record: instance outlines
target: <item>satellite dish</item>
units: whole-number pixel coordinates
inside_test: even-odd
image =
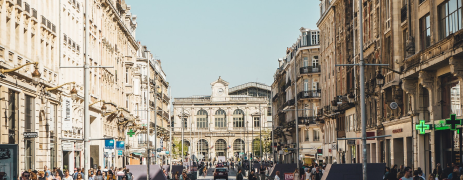
[[[396,102],[392,102],[390,105],[390,108],[394,110],[398,108],[398,104]]]

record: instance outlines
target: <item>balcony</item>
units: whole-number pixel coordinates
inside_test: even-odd
[[[401,22],[405,22],[403,21],[407,20],[407,6],[405,6],[401,8]]]
[[[303,91],[299,92],[298,97],[302,99],[303,98],[320,98],[321,96],[321,90],[319,89],[317,90]]]
[[[318,118],[317,116],[305,116],[301,117],[298,117],[298,120],[299,124],[306,124],[304,125],[316,124],[316,122]]]
[[[300,70],[300,74],[318,73],[320,73],[320,66],[307,66],[305,67],[301,67]]]
[[[279,93],[276,93],[274,97],[272,98],[272,102],[275,102],[277,99],[279,95]]]
[[[167,102],[171,101],[170,100],[170,98],[165,94],[163,94],[163,100]]]
[[[291,100],[285,102],[283,106],[283,108],[284,108],[288,106],[293,106],[295,103],[295,99],[291,99]]]
[[[285,90],[289,87],[291,86],[291,80],[288,80],[285,86]]]

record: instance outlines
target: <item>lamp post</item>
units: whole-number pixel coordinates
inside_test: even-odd
[[[59,86],[51,88],[45,88],[45,91],[52,91],[64,86],[69,84],[73,84],[74,85],[72,90],[70,91],[71,97],[74,101],[77,97],[77,90],[75,88],[75,82],[67,82],[69,83],[65,83]]]

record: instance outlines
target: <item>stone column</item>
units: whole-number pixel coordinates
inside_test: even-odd
[[[429,94],[429,105],[428,110],[430,114],[430,122],[434,122],[434,120],[441,117],[440,111],[438,111],[440,105],[434,103],[439,101],[437,99],[439,91],[436,89],[437,85],[435,85],[437,81],[434,72],[425,71],[421,71],[419,74],[419,82],[422,86],[428,90]],[[416,144],[415,142],[417,156],[416,156],[414,165],[417,167],[425,167],[425,159],[422,157],[425,157],[424,143],[426,143],[423,135],[418,134],[414,131],[416,139]],[[433,130],[430,134],[431,141],[430,139],[431,153],[432,159],[436,159],[435,152],[435,143],[434,138],[435,134]],[[418,118],[424,119],[424,117],[421,113]],[[415,119],[414,124],[418,123],[419,119]],[[433,169],[435,163],[431,162],[433,165]],[[419,101],[421,100],[417,100],[418,104],[420,104]]]

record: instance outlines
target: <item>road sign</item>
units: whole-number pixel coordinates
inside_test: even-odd
[[[23,134],[24,138],[37,138],[38,136],[38,132],[24,132]]]

